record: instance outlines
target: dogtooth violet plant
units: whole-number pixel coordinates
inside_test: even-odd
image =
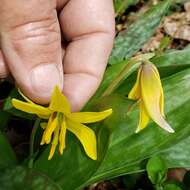
[[[59,152],[62,156],[65,146],[65,142],[66,132],[68,130],[74,134],[79,140],[83,146],[86,153],[91,159],[96,160],[97,158],[97,148],[96,137],[94,131],[88,127],[83,124],[92,123],[103,120],[107,117],[112,114],[112,108],[101,112],[71,112],[71,108],[69,103],[65,96],[64,96],[56,85],[52,94],[50,103],[48,107],[45,107],[34,103],[27,98],[23,96],[27,102],[22,101],[17,99],[12,99],[13,106],[17,109],[31,114],[35,114],[39,117],[43,119],[47,119],[49,121],[46,123],[41,123],[41,125],[44,130],[42,137],[41,144],[42,145],[51,143],[51,147],[48,159],[49,161],[53,156],[57,146],[59,143]]]
[[[140,114],[138,126],[136,132],[138,132],[146,127],[149,122],[150,118],[162,128],[171,133],[175,132],[174,131],[166,121],[165,119],[164,112],[164,94],[161,82],[159,73],[156,67],[149,61],[144,61],[140,66],[138,71],[137,78],[136,82],[129,94],[128,99],[139,100]]]

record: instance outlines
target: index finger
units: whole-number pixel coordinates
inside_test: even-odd
[[[64,87],[63,91],[70,101],[72,105],[73,110],[80,110],[95,92],[99,85],[101,81],[107,62],[109,56],[112,48],[115,31],[114,13],[113,6],[113,2],[110,0],[93,0],[89,1],[83,0],[70,0],[66,5],[62,11],[60,15],[60,20],[62,31],[66,40],[70,42],[66,49],[64,60],[64,67],[65,75],[64,73],[65,80]]]

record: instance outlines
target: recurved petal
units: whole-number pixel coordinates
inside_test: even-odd
[[[70,105],[67,99],[62,93],[57,86],[55,86],[51,99],[51,101],[49,107],[50,110],[63,113],[70,113]]]
[[[137,79],[134,86],[133,87],[129,93],[128,98],[131,99],[135,100],[139,99],[141,95],[140,90],[140,77],[142,68],[141,65],[138,71],[137,78]]]
[[[144,105],[143,101],[141,101],[139,107],[140,105],[140,113],[139,122],[136,132],[137,133],[142,130],[147,126],[150,119],[149,115],[148,114]]]
[[[174,133],[175,132],[163,117],[158,111],[156,114],[156,109],[153,114],[152,112],[152,116],[151,116],[154,121],[162,128],[167,131],[171,133]]]
[[[153,70],[152,65],[153,64],[147,64],[143,65],[140,81],[141,85],[141,89],[142,99],[144,103],[146,110],[149,116],[161,127],[169,132],[174,132],[174,131],[170,126],[164,119],[161,113],[160,107],[161,89],[161,82]]]
[[[91,159],[96,160],[97,158],[97,152],[96,137],[94,131],[86,126],[77,122],[75,122],[71,120],[67,119],[67,126],[68,130],[75,134],[76,136],[80,141],[83,146],[86,153]]]
[[[65,147],[65,143],[66,131],[67,126],[66,125],[66,121],[64,116],[63,119],[61,126],[59,137],[59,151],[62,156],[63,152],[63,151]]]
[[[34,114],[35,114],[44,118],[45,117],[50,117],[48,116],[52,113],[51,112],[49,109],[39,105],[35,104],[33,104],[26,102],[21,101],[16,99],[12,99],[12,105],[17,109],[27,113]]]
[[[72,113],[68,115],[69,119],[73,120],[80,123],[92,123],[103,120],[104,119],[112,114],[112,109],[110,109],[100,112],[78,112]]]

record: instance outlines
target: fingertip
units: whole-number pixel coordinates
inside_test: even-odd
[[[26,95],[27,96],[33,101],[40,104],[48,104],[50,101],[51,95],[55,86],[58,86],[62,91],[63,87],[63,71],[57,68],[58,67],[54,64],[47,64],[45,65],[39,65],[36,67],[35,67],[29,72],[28,81],[25,86],[21,84],[21,88]]]

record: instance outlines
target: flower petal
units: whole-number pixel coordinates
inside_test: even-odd
[[[49,109],[39,105],[35,104],[33,104],[26,102],[21,101],[16,99],[12,99],[12,105],[17,109],[27,113],[34,114],[35,114],[41,117],[42,118],[48,118],[51,113],[51,111]]]
[[[161,82],[160,76],[158,70],[154,64],[152,64],[153,71],[154,71],[157,77],[160,82],[160,94],[161,92],[160,101],[160,108],[162,116],[165,117],[164,110],[164,95],[163,88]]]
[[[94,131],[86,126],[77,122],[72,121],[68,119],[66,120],[67,124],[67,129],[76,135],[76,136],[80,141],[83,146],[86,153],[91,159],[96,160],[97,158],[97,152],[96,137]]]
[[[49,118],[48,123],[47,122],[45,126],[45,121],[43,125],[41,124],[42,129],[44,126],[44,130],[42,138],[40,145],[42,145],[46,144],[45,136],[45,132],[46,128],[50,126],[51,125],[54,118],[54,114],[51,114]]]
[[[51,146],[50,152],[48,158],[48,160],[51,160],[55,152],[56,148],[57,145],[53,144]]]
[[[66,121],[64,116],[63,119],[61,126],[59,138],[59,151],[62,156],[63,152],[63,151],[65,147],[65,143],[66,131],[67,126],[66,125]]]
[[[92,123],[103,120],[104,119],[110,115],[112,114],[112,109],[110,109],[100,112],[78,112],[72,113],[66,116],[70,117],[68,118],[70,119],[80,123]]]
[[[141,86],[142,99],[143,101],[149,116],[162,128],[168,131],[169,132],[173,133],[174,131],[170,126],[164,119],[161,113],[160,106],[161,88],[161,82],[153,70],[152,65],[153,64],[144,64],[143,67],[140,80]]]
[[[148,114],[144,105],[143,101],[141,101],[139,107],[140,105],[140,113],[139,122],[136,132],[137,133],[142,130],[146,127],[150,119],[149,115]]]
[[[140,93],[140,78],[142,67],[140,67],[138,71],[136,83],[135,81],[135,84],[130,92],[129,91],[128,98],[131,99],[136,100],[140,98],[141,94]]]
[[[59,135],[59,128],[58,126],[55,130],[52,143],[50,144],[52,144],[49,155],[48,160],[51,160],[55,152],[56,147],[57,147]]]
[[[47,145],[48,144],[50,143],[53,132],[54,132],[58,125],[58,118],[56,117],[53,119],[49,119],[48,124],[44,132],[44,141]]]
[[[56,112],[69,113],[70,113],[70,105],[67,99],[62,93],[57,86],[54,89],[51,99],[50,106],[49,104],[49,109]]]
[[[161,92],[160,97],[160,110],[163,117],[165,117],[164,108],[164,94],[162,86],[161,85],[160,94]]]

